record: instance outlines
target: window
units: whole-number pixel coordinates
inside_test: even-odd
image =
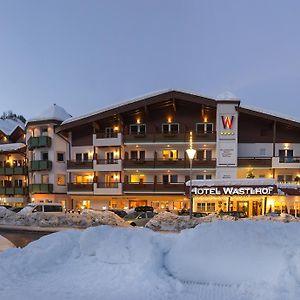
[[[106,127],[105,130],[105,137],[108,138],[113,137],[113,128],[111,127]]]
[[[200,211],[205,211],[205,203],[197,203],[197,210]]]
[[[197,150],[196,155],[196,159],[199,160],[208,160],[208,161],[212,160],[212,150],[208,149],[199,149],[201,150]]]
[[[162,175],[162,180],[163,184],[174,183],[178,183],[178,175],[176,174],[166,174]]]
[[[57,152],[57,161],[60,162],[64,162],[65,158],[64,160],[65,154],[64,152]]]
[[[201,134],[202,133],[212,133],[213,131],[213,123],[197,123],[196,126],[196,132]]]
[[[278,175],[277,178],[278,181],[281,182],[286,181],[284,179],[284,175]]]
[[[145,151],[143,150],[134,150],[130,152],[130,156],[132,160],[145,160]]]
[[[131,175],[130,176],[130,183],[143,183],[145,179],[145,176],[142,174],[133,174]]]
[[[44,212],[62,212],[63,209],[62,206],[56,205],[44,205]]]
[[[212,203],[208,202],[207,205],[207,211],[212,212],[216,211],[215,210],[215,203]]]
[[[76,161],[88,161],[89,159],[87,151],[86,153],[76,153],[75,157],[76,159]]]
[[[83,159],[84,161],[88,161],[89,160],[88,155],[88,153],[83,153]]]
[[[166,123],[162,124],[162,133],[165,134],[178,134],[179,132],[179,124],[177,123]]]
[[[66,176],[64,175],[57,175],[57,185],[64,186],[66,185]]]
[[[178,151],[174,149],[165,149],[167,150],[163,150],[162,153],[163,160],[174,160],[178,159]]]
[[[15,180],[15,187],[22,187],[23,185],[23,181],[19,179],[20,180]]]
[[[130,134],[137,135],[144,135],[146,132],[146,124],[131,124],[130,127]]]
[[[259,152],[260,156],[266,156],[266,148],[260,148]]]
[[[80,153],[76,153],[76,154],[75,158],[76,156],[76,161],[81,161],[82,159],[82,154]]]
[[[93,175],[76,175],[75,179],[76,183],[80,184],[85,183],[83,184],[88,183],[92,183],[93,181],[93,177],[94,179]]]
[[[43,127],[42,129],[41,127],[41,135],[44,136],[48,136],[48,128],[47,127]]]
[[[198,174],[197,176],[196,174],[196,179],[199,180],[211,180],[212,179],[212,175],[210,174]]]
[[[41,177],[42,181],[42,184],[49,184],[49,175],[42,175]]]
[[[204,175],[202,174],[198,175],[196,175],[196,179],[199,180],[204,180]]]
[[[48,152],[42,152],[41,155],[41,159],[44,160],[48,160]]]

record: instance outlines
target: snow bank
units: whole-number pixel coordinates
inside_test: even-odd
[[[285,213],[282,213],[278,216],[262,215],[258,216],[254,216],[248,219],[250,219],[256,221],[267,220],[279,222],[289,223],[290,222],[300,222],[300,218],[296,217],[293,216],[293,215]]]
[[[185,230],[178,234],[163,234],[140,228],[123,228],[104,226],[92,227],[82,231],[69,230],[45,236],[22,249],[10,249],[0,254],[0,276],[1,280],[0,299],[9,299],[36,300],[41,298],[41,291],[44,300],[57,299],[106,299],[111,300],[118,299],[163,299],[205,299],[257,300],[299,299],[298,292],[300,288],[300,223],[286,223],[265,221],[255,222],[249,220],[244,222],[234,222],[218,221],[201,225],[193,229]],[[224,285],[230,294],[227,298],[221,293]],[[217,294],[215,298],[210,297],[204,287]],[[19,288],[14,288],[17,281]]]
[[[54,215],[42,213],[16,213],[9,210],[4,207],[0,207],[0,224],[3,225],[31,226],[48,227],[75,227],[84,228],[92,226],[103,225],[110,225],[114,226],[129,227],[128,223],[114,213],[109,211],[99,211],[99,212],[88,210],[81,214],[67,214],[63,213]]]
[[[189,216],[181,216],[174,214],[170,212],[163,212],[156,215],[144,226],[155,231],[179,231],[190,228],[193,228],[200,224],[222,219],[235,221],[235,218],[230,216],[220,216],[216,214],[211,214],[205,217],[198,218],[194,218],[190,219]]]
[[[0,252],[7,250],[7,249],[15,247],[16,246],[7,239],[0,235]]]

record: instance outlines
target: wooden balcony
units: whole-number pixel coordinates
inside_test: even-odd
[[[93,169],[93,160],[80,161],[74,160],[68,160],[67,163],[67,169],[70,170],[75,169],[73,170],[80,169]]]
[[[52,162],[48,160],[34,160],[30,162],[29,170],[30,172],[37,171],[46,171],[44,170],[50,171],[52,168]]]
[[[24,195],[28,194],[28,187],[0,187],[0,195]]]
[[[30,137],[27,142],[28,149],[31,150],[35,148],[50,147],[51,147],[51,138],[48,136],[41,136],[37,137]]]
[[[93,192],[94,188],[94,184],[92,183],[69,183],[68,186],[68,192]]]
[[[0,170],[0,175],[27,175],[28,171],[28,168],[25,166],[16,166],[12,167],[1,167]]]
[[[124,160],[124,168],[141,169],[156,169],[154,168],[161,169],[188,169],[190,166],[190,162],[188,159],[166,160],[151,159],[147,160]],[[195,160],[197,159],[193,160],[193,168],[216,168],[216,161],[215,159],[209,160]]]
[[[189,142],[189,132],[185,132],[187,133],[157,133],[135,134],[125,134],[124,137],[124,143],[157,143],[161,142],[170,143],[179,143],[177,142],[184,143],[182,142],[187,143]],[[216,132],[211,132],[209,133],[194,133],[193,136],[193,141],[196,142],[216,142]]]
[[[52,193],[53,191],[53,184],[30,184],[29,186],[29,190],[31,194],[39,193],[43,194]]]
[[[247,158],[238,158],[238,167],[259,167],[263,168],[264,167],[268,168],[272,168],[272,158],[270,157],[265,158],[264,156],[263,158],[257,157],[251,157]]]
[[[147,193],[151,192],[158,193],[180,193],[180,194],[185,192],[185,187],[184,183],[152,183],[147,182],[145,183],[124,183],[123,186],[123,191],[128,193],[132,192],[133,193],[141,193],[145,192]]]

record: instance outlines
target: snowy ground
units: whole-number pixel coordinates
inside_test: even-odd
[[[103,225],[108,225],[124,227],[128,227],[130,225],[114,213],[109,211],[98,211],[86,210],[81,214],[73,213],[75,214],[69,213],[68,214],[62,213],[53,215],[41,213],[16,213],[3,207],[0,207],[0,225],[25,226],[52,227],[71,227],[84,228],[92,226]]]
[[[4,251],[10,248],[15,247],[13,243],[12,243],[7,239],[0,235],[0,252]]]
[[[218,221],[202,224],[193,229],[184,230],[177,234],[163,234],[140,228],[123,228],[104,226],[92,227],[82,231],[70,230],[48,235],[22,249],[10,249],[0,254],[0,299],[27,300],[69,299],[76,300],[82,299],[127,300],[141,299],[146,300],[160,299],[243,300],[265,299],[263,300],[299,299],[300,283],[300,223],[296,222],[289,223],[265,221],[248,221],[239,222]]]

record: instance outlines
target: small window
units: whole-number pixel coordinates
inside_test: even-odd
[[[163,160],[177,160],[178,158],[178,150],[172,149],[165,149],[167,150],[163,150],[162,153]]]
[[[178,134],[179,132],[179,124],[177,123],[166,123],[162,124],[162,133],[165,134]]]
[[[130,127],[130,134],[135,135],[144,135],[146,132],[146,125],[144,124],[131,124]]]
[[[57,175],[57,185],[64,186],[66,185],[66,179],[65,175]]]
[[[215,203],[209,203],[208,201],[207,206],[207,211],[212,212],[216,211],[215,210]]]
[[[42,175],[41,177],[42,181],[42,184],[49,184],[49,175]]]
[[[65,153],[61,152],[57,152],[57,161],[60,162],[64,162],[64,159]]]
[[[284,175],[279,175],[278,174],[277,179],[279,182],[283,182],[284,180]]]
[[[291,175],[286,175],[285,177],[285,181],[288,182],[292,182],[293,180],[293,176]]]
[[[170,182],[173,183],[178,183],[178,175],[171,175],[170,178]]]
[[[212,175],[210,174],[206,174],[206,180],[211,180],[212,179]]]
[[[202,174],[198,175],[196,175],[196,179],[199,180],[204,180],[204,175]]]
[[[75,158],[76,156],[76,161],[81,161],[82,159],[82,154],[80,153],[76,153],[76,154]]]
[[[48,152],[42,152],[41,155],[41,159],[44,160],[48,160],[49,156],[48,158]]]
[[[42,129],[41,127],[41,135],[44,136],[48,136],[48,128],[47,127],[43,127]]]
[[[167,175],[162,175],[162,178],[163,184],[168,184],[169,182],[169,176]]]
[[[88,153],[83,153],[83,159],[84,161],[88,161],[89,160],[88,155]]]
[[[213,123],[197,123],[196,125],[196,129],[197,133],[212,133],[213,131]]]
[[[15,187],[22,187],[23,185],[23,181],[20,179],[16,179],[15,182]]]
[[[201,211],[205,211],[205,203],[197,203],[197,210]]]

